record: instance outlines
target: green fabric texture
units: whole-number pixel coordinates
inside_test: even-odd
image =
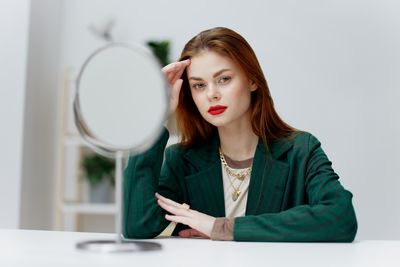
[[[255,153],[250,181],[246,211],[246,216],[234,218],[234,240],[239,241],[315,242],[350,242],[354,240],[357,230],[357,221],[352,202],[352,194],[340,184],[338,176],[331,167],[331,163],[322,149],[319,141],[308,132],[297,132],[293,136],[269,144],[268,149],[260,139]],[[124,176],[124,237],[129,238],[153,238],[160,234],[169,223],[164,217],[165,213],[156,203],[155,192],[180,203],[188,203],[192,209],[217,217],[225,217],[224,196],[221,165],[218,154],[219,140],[217,134],[208,144],[190,148],[184,148],[176,144],[165,149],[169,136],[165,129],[159,139],[150,149],[139,155],[130,157]],[[176,234],[187,226],[178,224],[172,235]]]

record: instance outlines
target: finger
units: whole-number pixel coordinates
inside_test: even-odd
[[[172,87],[172,91],[171,94],[173,98],[178,99],[179,95],[183,82],[183,80],[181,79],[177,79],[179,80],[176,80]]]
[[[166,72],[164,69],[164,73],[166,76],[169,86],[172,87],[175,82],[182,77],[184,71],[187,65],[188,66],[190,63],[191,62],[188,60],[184,62],[189,62],[189,63],[181,64],[180,65],[176,64],[168,70],[168,68]]]
[[[179,236],[182,237],[187,238],[194,237],[209,238],[208,236],[199,231],[195,229],[186,229],[179,232]]]
[[[168,212],[174,215],[181,216],[187,216],[189,215],[186,209],[181,206],[179,207],[177,207],[167,204],[161,200],[160,199],[157,201],[159,206]]]
[[[165,203],[174,207],[178,207],[177,208],[182,206],[182,205],[176,202],[161,195],[157,193],[156,194],[157,199],[158,199]]]
[[[174,63],[171,63],[165,66],[161,69],[162,72],[166,74],[170,72],[176,68],[176,62],[172,62]]]
[[[186,204],[184,204],[177,206],[170,205],[166,203],[159,199],[157,202],[159,206],[170,213],[175,215],[189,217],[194,217],[189,213],[191,212],[189,208],[190,208],[190,206]]]
[[[190,221],[187,217],[174,215],[167,215],[169,214],[165,215],[165,219],[172,222],[179,223],[190,226]]]
[[[176,81],[176,80],[181,78],[183,73],[185,69],[186,68],[181,68],[181,69],[173,73],[174,74],[171,79],[172,82]]]
[[[187,230],[183,230],[179,232],[179,236],[184,238],[188,238],[192,237],[191,229],[185,229]]]
[[[170,72],[165,74],[166,76],[167,81],[170,87],[171,85],[172,87],[173,81],[173,79],[175,75],[173,72]]]
[[[188,67],[190,65],[190,61],[189,59],[185,61],[185,64],[182,64],[180,69],[178,70],[173,78],[173,80],[175,80],[181,78],[181,77],[183,73],[187,66]]]
[[[173,114],[176,110],[179,103],[179,96],[183,81],[182,79],[178,79],[172,86],[170,92],[170,101],[169,110],[169,114]]]
[[[194,237],[199,237],[201,236],[200,232],[194,229],[187,229],[183,230],[179,232],[179,236],[187,238]]]
[[[174,73],[184,69],[184,68],[190,64],[190,60],[189,59],[177,62],[175,62],[171,63],[166,66],[162,68],[162,72],[166,74],[173,72]]]

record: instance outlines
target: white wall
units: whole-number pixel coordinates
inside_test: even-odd
[[[30,0],[16,0],[14,1],[5,1],[1,3],[0,14],[0,118],[0,148],[1,146],[0,161],[0,228],[18,228],[20,220],[19,212],[20,204],[21,173],[22,159],[23,128],[24,114],[25,80],[26,69],[29,10]]]
[[[399,107],[395,102],[400,98],[400,79],[398,74],[400,67],[400,15],[400,2],[392,0],[369,1],[359,0],[248,1],[230,0],[216,1],[206,0],[199,2],[155,0],[151,1],[63,0],[62,13],[55,22],[60,25],[61,43],[59,59],[59,73],[67,67],[79,68],[87,55],[103,43],[87,31],[90,24],[101,24],[112,18],[116,18],[115,41],[131,41],[142,42],[151,38],[169,38],[173,44],[173,58],[177,58],[186,41],[201,30],[216,26],[226,26],[238,31],[248,40],[255,50],[264,69],[278,110],[285,120],[297,127],[314,133],[321,141],[344,185],[354,193],[354,202],[359,221],[358,239],[400,239],[400,218],[398,189],[400,184],[398,174],[400,170],[399,157],[400,141]],[[49,93],[49,101],[56,101],[51,87],[47,86],[41,93]],[[53,168],[55,161],[40,162],[40,168]],[[56,50],[48,55],[58,57]],[[54,125],[53,118],[48,117],[49,123]],[[51,134],[52,130],[47,129],[45,134]]]
[[[25,120],[22,181],[21,215],[20,227],[31,229],[52,229],[53,224],[55,201],[55,182],[57,146],[57,130],[58,124],[57,117],[58,92],[61,85],[61,75],[59,68],[60,29],[62,1],[49,0],[31,0],[29,31],[29,51],[27,69],[27,85],[25,111]]]

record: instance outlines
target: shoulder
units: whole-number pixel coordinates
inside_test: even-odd
[[[178,143],[168,146],[165,150],[165,155],[166,159],[176,159],[184,157],[186,154],[193,150],[195,151],[196,149],[192,147],[186,147],[179,143]]]
[[[209,167],[211,163],[212,164],[219,159],[217,151],[218,151],[218,142],[214,139],[210,139],[208,143],[204,144],[187,147],[180,144],[176,144],[171,146],[166,149],[165,160],[171,164],[175,165],[184,166],[190,166],[196,169],[201,169]]]
[[[308,132],[304,131],[295,131],[291,135],[272,141],[269,145],[272,154],[278,156],[282,155],[285,152],[299,153],[301,154],[310,152],[316,146],[320,146],[320,141],[312,134]]]
[[[308,132],[304,131],[297,131],[290,136],[288,137],[289,141],[293,142],[294,148],[301,148],[308,149],[315,144],[320,144],[319,140],[312,134]]]
[[[168,155],[173,155],[171,154],[179,155],[184,154],[187,150],[188,149],[178,143],[171,145],[166,148],[166,152],[164,152]]]

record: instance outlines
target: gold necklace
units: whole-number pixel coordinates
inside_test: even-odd
[[[249,167],[239,172],[234,172],[232,168],[227,165],[225,158],[221,150],[222,149],[219,149],[219,153],[222,165],[223,165],[226,172],[227,172],[230,183],[234,191],[232,194],[232,201],[236,201],[241,193],[240,188],[245,178],[250,174],[251,174],[252,167]],[[241,181],[238,187],[235,187],[230,177],[232,177]]]

